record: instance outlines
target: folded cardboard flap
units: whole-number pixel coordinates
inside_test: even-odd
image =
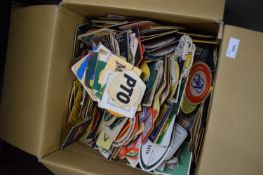
[[[143,9],[145,8],[139,9],[133,9],[126,6],[107,6],[107,4],[103,5],[89,4],[83,3],[85,4],[71,3],[65,3],[63,6],[68,8],[77,13],[87,17],[92,16],[104,16],[108,14],[115,14],[128,16],[142,18],[154,19],[158,21],[158,20],[163,22],[174,23],[182,24],[191,28],[194,29],[205,32],[208,32],[213,34],[217,34],[219,26],[217,22],[221,20],[216,20],[210,19],[207,17],[199,18],[195,16],[183,15],[179,14],[175,12],[173,13],[169,13],[166,11],[155,11],[152,9]]]
[[[113,7],[119,9],[128,9],[142,11],[157,12],[165,14],[177,15],[182,16],[186,16],[205,19],[209,19],[214,21],[218,21],[223,19],[225,0],[203,0],[199,1],[191,0],[161,0],[163,1],[157,0],[130,0],[126,1],[120,0],[109,0],[105,1],[89,0],[64,0],[63,3],[65,4],[78,5],[82,6],[89,5],[93,6],[111,8]]]
[[[57,6],[30,6],[32,7],[13,8],[11,18],[8,46],[5,67],[4,80],[1,103],[1,108],[0,137],[11,144],[33,154],[38,155],[41,135],[41,130],[43,122],[46,96],[47,92],[49,69],[52,51],[52,42],[54,37],[55,25],[57,10]]]
[[[117,175],[121,174],[130,175],[136,174],[140,175],[144,175],[148,174],[148,173],[132,168],[124,164],[113,161],[109,161],[98,157],[97,153],[89,148],[84,149],[83,148],[81,152],[77,149],[81,146],[76,143],[61,151],[56,152],[47,157],[42,160],[45,165],[52,170],[54,174],[73,175],[71,174],[78,175],[99,175],[106,174]]]
[[[262,148],[263,140],[262,118],[263,80],[263,62],[262,58],[263,50],[263,34],[261,33],[230,26],[226,26],[224,32],[224,36],[222,42],[215,89],[205,140],[203,147],[203,152],[199,164],[199,174],[211,174],[215,175],[228,174],[237,174],[242,175],[249,174],[258,175],[262,174],[263,170],[262,162],[263,158],[263,152]],[[235,59],[227,57],[226,54],[229,44],[230,38],[234,38],[240,40],[240,42]]]
[[[53,44],[52,56],[49,69],[49,79],[46,100],[45,114],[45,118],[42,123],[42,131],[39,156],[41,157],[47,154],[60,148],[60,144],[61,130],[65,121],[67,117],[68,111],[68,101],[74,76],[70,70],[70,66],[72,61],[72,54],[74,43],[74,39],[76,26],[84,22],[84,17],[77,14],[73,13],[69,10],[65,8],[59,8],[56,24],[56,28],[54,37]]]

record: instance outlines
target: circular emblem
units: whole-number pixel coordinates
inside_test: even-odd
[[[209,92],[212,80],[211,73],[209,68],[206,64],[201,62],[198,62],[194,64],[190,72],[188,81],[186,87],[185,92],[185,96],[188,101],[192,104],[196,105],[202,102],[206,97]]]

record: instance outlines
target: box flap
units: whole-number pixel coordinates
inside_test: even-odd
[[[58,151],[44,158],[42,161],[54,174],[59,175],[95,175],[105,175],[109,174],[114,175],[118,175],[122,174],[129,175],[144,175],[149,174],[139,170],[137,170],[126,165],[119,163],[116,161],[109,161],[105,159],[100,155],[101,159],[97,157],[98,150],[93,150],[86,146],[85,151],[87,153],[81,153],[77,151],[73,151],[74,147],[79,148],[80,145],[76,143],[61,151]]]
[[[216,83],[210,116],[208,124],[207,131],[202,153],[198,174],[203,175],[234,175],[232,174],[245,175],[250,174],[257,175],[261,175],[263,171],[263,152],[262,148],[263,142],[263,129],[262,124],[263,120],[262,116],[263,110],[262,106],[263,94],[263,61],[262,57],[263,53],[263,33],[248,30],[231,26],[225,26],[224,35],[221,50]],[[238,43],[236,39],[241,40],[238,48]],[[237,51],[236,57],[234,59],[235,51]],[[229,40],[233,38],[230,43],[229,48]],[[225,55],[228,50],[227,56]]]
[[[193,0],[156,0],[132,0],[127,1],[121,0],[109,0],[105,1],[91,0],[64,0],[63,3],[68,4],[73,4],[95,6],[108,7],[112,7],[122,9],[140,10],[145,11],[150,11],[163,13],[168,14],[173,14],[185,16],[192,16],[198,18],[202,18],[209,19],[217,21],[223,19],[224,8],[225,2],[224,0],[203,0],[199,1]]]
[[[54,36],[53,41],[53,47],[51,59],[49,67],[48,87],[46,91],[45,108],[44,118],[42,122],[42,129],[39,152],[39,157],[41,157],[60,148],[61,144],[61,132],[63,125],[67,119],[68,115],[68,102],[72,87],[72,83],[75,77],[70,68],[70,66],[72,63],[72,56],[76,26],[83,23],[84,17],[81,16],[61,6],[60,5],[56,18],[56,27]]]
[[[0,138],[21,149],[34,155],[38,155],[40,143],[41,129],[44,113],[50,63],[53,45],[53,41],[55,28],[57,10],[57,6],[53,5],[47,6],[32,6],[12,9],[11,20],[8,44],[5,68],[3,89],[2,94],[0,113]]]

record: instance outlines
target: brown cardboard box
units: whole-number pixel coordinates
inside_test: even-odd
[[[217,33],[222,40],[220,48],[218,70],[216,78],[216,84],[207,129],[200,160],[196,173],[200,175],[245,175],[249,174],[258,175],[263,174],[263,151],[262,147],[263,141],[262,113],[263,85],[263,34],[231,26],[223,26],[221,21],[223,16],[224,6],[224,0],[201,0],[197,1],[191,0],[135,0],[131,1],[115,0],[100,1],[96,0],[65,0],[58,6],[41,6],[19,7],[12,10],[8,47],[4,79],[3,95],[1,103],[0,118],[0,137],[6,141],[34,155],[56,174],[67,175],[98,175],[109,174],[113,175],[126,174],[145,174],[144,172],[131,168],[119,162],[105,160],[95,151],[76,143],[62,151],[58,151],[60,144],[61,129],[67,113],[67,104],[73,77],[69,67],[72,57],[74,35],[76,26],[84,21],[86,16],[103,15],[110,13],[149,18],[185,24],[201,30]],[[236,59],[231,59],[225,56],[230,37],[241,39]]]

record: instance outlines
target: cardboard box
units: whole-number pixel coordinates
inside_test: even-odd
[[[142,17],[184,24],[200,30],[218,33],[218,37],[222,39],[220,47],[218,70],[210,115],[202,151],[196,174],[203,175],[231,175],[235,174],[242,175],[252,174],[261,175],[263,171],[263,152],[262,148],[263,140],[262,114],[263,64],[263,34],[261,33],[227,25],[223,27],[222,22],[224,7],[224,0],[183,1],[179,0],[135,0],[131,1],[113,0],[104,1],[90,0],[64,0],[61,5],[19,7],[13,8],[12,12],[4,79],[3,96],[1,101],[0,126],[0,137],[9,143],[20,148],[25,151],[34,155],[56,174],[66,175],[109,174],[146,174],[144,172],[131,168],[119,162],[105,160],[97,152],[77,143],[67,147],[64,151],[59,151],[62,125],[67,115],[67,106],[73,75],[70,70],[75,29],[77,25],[82,23],[87,16],[104,15],[108,13]],[[227,57],[226,53],[231,37],[241,40],[235,60]]]

